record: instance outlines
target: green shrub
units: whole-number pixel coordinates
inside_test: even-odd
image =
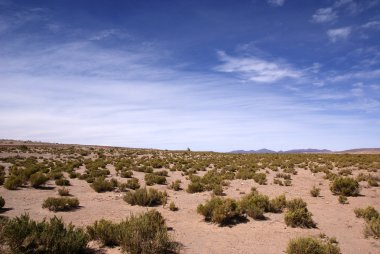
[[[354,210],[356,217],[360,218],[364,218],[366,221],[370,221],[371,219],[380,217],[380,215],[378,211],[373,207],[371,206],[369,206],[365,208],[358,208]]]
[[[58,211],[67,211],[75,209],[79,207],[79,200],[76,198],[72,198],[62,197],[58,198],[52,197],[48,197],[43,203],[42,208],[47,208],[51,211],[57,212]]]
[[[134,173],[130,170],[123,170],[122,172],[121,170],[120,176],[124,178],[131,178],[133,174]]]
[[[1,195],[0,198],[0,209],[4,207],[5,203],[5,201],[3,197]]]
[[[229,198],[225,199],[218,197],[214,197],[209,200],[207,200],[205,204],[200,204],[197,209],[197,212],[205,217],[205,221],[208,221],[222,225],[226,225],[235,223],[241,216],[241,213],[239,205],[235,200]]]
[[[344,204],[348,204],[348,200],[346,196],[342,195],[339,195],[338,201],[340,202],[338,203]]]
[[[281,195],[275,198],[270,201],[270,212],[277,213],[278,213],[282,212],[284,208],[286,208],[287,203],[286,198],[284,194]]]
[[[223,195],[223,187],[220,185],[215,185],[212,190],[214,195],[221,196]]]
[[[178,253],[180,249],[180,245],[176,242],[172,241],[168,233],[165,221],[161,214],[158,211],[152,210],[137,216],[133,215],[126,220],[120,223],[120,245],[123,251],[132,254],[155,254]]]
[[[63,188],[58,189],[58,194],[61,196],[69,196],[70,195],[69,190],[69,189],[63,187]]]
[[[92,225],[87,226],[87,233],[89,234],[90,238],[90,239],[100,241],[103,245],[108,246],[115,246],[120,244],[120,226],[117,224],[112,223],[111,221],[103,219],[99,221],[95,221]]]
[[[170,184],[169,188],[175,190],[173,191],[177,191],[181,190],[181,185],[180,187],[181,181],[182,180],[177,180],[175,181],[174,181]]]
[[[60,178],[60,179],[55,180],[55,184],[58,186],[70,186],[70,181],[64,178]]]
[[[21,176],[17,176],[11,175],[11,176],[7,178],[4,184],[4,187],[9,190],[16,190],[17,188],[22,186],[23,182],[22,178]]]
[[[90,186],[97,192],[99,193],[103,192],[112,191],[114,188],[115,187],[113,182],[105,180],[104,178],[100,177],[98,177],[92,182]]]
[[[138,189],[135,191],[126,193],[123,200],[132,205],[147,206],[155,206],[163,204],[166,204],[167,198],[167,193],[158,191],[156,189],[152,189],[140,188],[142,189]]]
[[[241,201],[240,202],[241,209],[243,213],[245,213],[249,216],[254,219],[265,219],[264,213],[267,212],[271,211],[270,204],[270,202],[268,196],[260,194],[256,191],[252,191],[251,193],[243,197]]]
[[[178,208],[172,200],[169,205],[169,209],[172,211],[177,211],[178,209]]]
[[[201,184],[203,183],[196,181],[198,182],[193,182],[189,183],[188,187],[187,188],[187,192],[190,193],[203,192],[205,190],[203,185]]]
[[[299,199],[294,199],[287,202],[287,211],[285,214],[285,221],[286,225],[293,227],[310,228],[315,227],[316,225],[314,221],[312,219],[312,214],[308,211],[307,206],[307,205],[302,199],[298,198]]]
[[[30,180],[32,187],[37,188],[46,183],[49,179],[46,175],[40,172],[38,172],[36,173],[31,175]]]
[[[302,237],[294,239],[293,240],[292,238],[288,244],[286,252],[288,254],[338,254],[340,253],[340,249],[338,246],[334,244],[329,241],[325,243],[321,240],[316,239],[309,237]]]
[[[256,173],[252,175],[254,176],[253,177],[254,181],[261,185],[265,185],[267,183],[266,174],[264,173]]]
[[[330,189],[333,193],[337,195],[352,196],[357,196],[359,193],[359,183],[355,179],[347,177],[339,177],[334,179],[330,187]]]
[[[372,219],[366,222],[366,227],[365,225],[364,233],[366,237],[371,236],[378,239],[379,237],[380,239],[380,217],[375,217],[377,218],[372,218]]]
[[[144,179],[146,183],[146,185],[150,186],[156,184],[166,184],[166,177],[164,176],[158,175],[154,173],[147,173],[149,174],[145,174]]]
[[[128,179],[128,180],[125,186],[127,186],[125,187],[131,189],[135,190],[140,188],[139,180],[136,178],[130,178],[132,179]]]
[[[310,191],[311,196],[314,197],[318,197],[320,194],[320,188],[318,188],[314,186],[313,187]]]
[[[88,241],[87,236],[82,230],[76,228],[70,224],[67,226],[59,219],[55,216],[48,221],[44,220],[41,222],[37,222],[30,219],[29,215],[22,215],[18,217],[4,221],[1,232],[0,233],[3,240],[2,244],[6,245],[10,249],[11,253],[44,253],[51,254],[60,253],[64,254],[81,253],[85,250]]]

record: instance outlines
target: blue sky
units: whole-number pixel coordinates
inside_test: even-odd
[[[223,151],[266,148],[277,150],[297,148],[325,148],[335,150],[363,147],[380,147],[380,0],[330,0],[312,1],[290,0],[178,0],[156,1],[47,0],[23,1],[0,0],[0,138],[6,138],[71,143],[111,145],[168,149],[183,149]]]

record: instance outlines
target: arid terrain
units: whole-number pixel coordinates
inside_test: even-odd
[[[0,189],[0,195],[6,201],[0,215],[11,218],[28,213],[32,219],[40,220],[54,216],[62,217],[65,222],[81,227],[89,225],[103,218],[115,222],[119,222],[132,214],[136,214],[152,209],[159,211],[165,219],[171,236],[182,245],[181,253],[195,254],[202,253],[285,253],[289,240],[301,236],[310,236],[318,238],[323,235],[331,238],[335,237],[342,253],[352,254],[363,253],[380,253],[380,241],[373,236],[364,236],[365,220],[356,216],[354,209],[371,206],[380,211],[380,154],[290,154],[232,154],[184,151],[170,151],[91,146],[67,145],[10,141],[3,141],[0,145],[0,161],[4,174],[4,182]],[[315,227],[293,227],[286,224],[284,220],[286,209],[281,212],[265,212],[264,219],[257,219],[244,215],[245,219],[237,223],[222,225],[205,220],[204,216],[196,211],[199,204],[203,204],[213,196],[218,194],[222,199],[231,198],[238,201],[251,192],[252,187],[272,199],[284,193],[287,200],[302,198],[307,204],[307,209],[311,212]],[[167,171],[156,174],[164,177],[164,182],[150,183],[148,187],[167,192],[167,204],[149,207],[129,204],[122,199],[126,193],[135,191],[122,185],[132,177],[137,179],[141,187],[146,187],[146,174]],[[41,206],[48,197],[59,197],[56,179],[69,179],[68,189],[71,196],[79,199],[80,205],[78,209],[54,212]],[[339,201],[339,195],[331,191],[333,180],[340,177],[356,179],[359,183],[359,195],[347,196],[347,203],[343,204]],[[12,174],[23,175],[21,171],[34,167],[33,174],[40,170],[49,179],[40,186],[34,188],[25,176],[20,184],[13,189],[5,188],[7,181]],[[105,181],[113,179],[114,184],[111,189],[103,192],[97,192],[90,186],[99,176]],[[122,253],[119,247],[102,247],[100,243],[92,241],[89,246],[100,253]],[[170,185],[176,180],[180,180],[180,190],[174,190]],[[314,187],[321,189],[319,195],[313,197],[309,191]],[[201,187],[193,191],[187,186],[192,183],[199,182]],[[173,201],[178,208],[177,212],[169,209],[169,204]],[[126,171],[133,172],[125,178]]]

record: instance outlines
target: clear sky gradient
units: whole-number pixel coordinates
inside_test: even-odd
[[[298,148],[322,148],[337,150],[364,147],[380,147],[380,0],[322,0],[318,1],[292,0],[149,0],[33,0],[0,0],[0,138],[58,142],[169,149],[182,149],[223,151],[264,148],[279,150]]]

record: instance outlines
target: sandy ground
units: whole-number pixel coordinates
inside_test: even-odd
[[[167,191],[169,195],[169,202],[173,200],[180,210],[172,213],[167,207],[155,207],[166,218],[168,226],[174,228],[171,232],[175,239],[183,244],[182,253],[192,254],[205,253],[243,253],[283,253],[289,240],[294,237],[310,235],[317,236],[322,232],[330,237],[336,236],[342,253],[352,254],[363,253],[380,253],[380,241],[372,238],[366,239],[363,234],[364,220],[355,217],[354,209],[371,205],[380,211],[380,187],[366,188],[363,184],[360,197],[349,197],[349,204],[343,205],[338,203],[338,197],[333,195],[329,189],[329,181],[322,178],[323,174],[317,174],[313,175],[310,171],[299,169],[297,175],[293,176],[292,186],[281,186],[272,184],[274,172],[269,173],[268,185],[259,185],[252,180],[234,180],[224,189],[228,197],[239,198],[246,193],[254,186],[262,193],[272,197],[285,193],[288,199],[300,197],[306,201],[317,225],[316,229],[304,229],[287,227],[284,221],[284,214],[266,214],[268,220],[256,221],[251,219],[247,222],[228,227],[221,227],[205,222],[202,216],[196,213],[197,206],[211,196],[210,192],[190,194],[183,190],[178,192],[170,190],[164,185],[155,185],[154,188]],[[50,190],[35,189],[28,187],[13,191],[9,191],[0,186],[0,194],[6,201],[5,211],[0,215],[12,217],[28,212],[33,219],[41,219],[55,215],[78,226],[84,226],[102,218],[110,219],[117,222],[132,214],[152,209],[138,206],[131,206],[122,200],[123,194],[115,192],[97,193],[84,180],[70,179],[72,186],[69,187],[71,194],[79,199],[81,208],[71,212],[60,212],[54,213],[42,208],[42,203],[47,197],[58,196],[57,191],[58,187],[51,181],[46,186],[54,188]],[[180,172],[169,172],[168,182],[178,179],[182,179],[182,186],[185,190],[188,182]],[[311,197],[309,192],[313,184],[321,188],[321,197]],[[113,166],[109,166],[112,176],[124,183],[128,180],[116,176]],[[144,184],[143,173],[134,172],[134,177],[140,178],[140,184]],[[106,253],[121,253],[118,248],[104,249]]]

